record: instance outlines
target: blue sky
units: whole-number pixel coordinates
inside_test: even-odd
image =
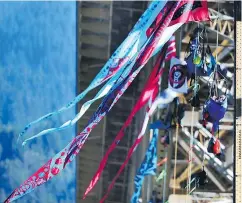
[[[0,203],[17,187],[55,154],[68,144],[72,137],[75,136],[75,127],[61,132],[50,134],[31,142],[24,147],[17,144],[17,138],[18,134],[25,126],[29,122],[45,114],[57,109],[70,101],[75,97],[76,89],[76,2],[0,2],[0,112]],[[64,203],[75,202],[75,161],[65,168],[63,172],[49,182],[37,188],[36,190],[15,202],[28,203],[53,203],[57,202]],[[74,108],[50,120],[40,123],[27,133],[28,137],[48,127],[56,126],[74,116],[75,112],[75,108]]]

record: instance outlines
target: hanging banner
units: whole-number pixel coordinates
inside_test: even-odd
[[[176,58],[171,59],[170,68],[168,82],[168,87],[174,91],[180,93],[187,93],[188,88],[187,81],[187,71],[186,62],[180,60]]]
[[[94,79],[88,87],[72,101],[67,104],[67,105],[62,107],[58,110],[47,114],[41,117],[36,120],[29,123],[19,135],[20,140],[30,128],[34,125],[44,120],[52,117],[65,111],[74,106],[81,100],[85,97],[88,92],[100,85],[118,73],[119,74],[123,73],[123,70],[119,70],[125,68],[130,62],[136,60],[133,57],[137,56],[140,51],[147,41],[152,33],[153,33],[159,24],[157,23],[159,19],[158,15],[165,5],[167,0],[162,1],[154,1],[150,4],[149,8],[145,11],[127,37],[114,53]],[[88,102],[81,110],[73,119],[66,122],[59,127],[47,129],[41,132],[33,137],[37,137],[48,133],[65,129],[75,124],[85,112],[92,102]],[[108,83],[97,95],[94,100],[98,99],[107,94],[107,93],[113,85],[116,80],[118,76],[112,79]],[[154,23],[156,25],[149,35],[147,35],[147,32]]]
[[[145,176],[150,175],[156,175],[157,157],[157,147],[158,131],[159,133],[158,129],[155,129],[153,132],[153,136],[150,143],[147,151],[146,152],[145,157],[135,177],[134,184],[135,182],[135,191],[131,199],[131,203],[137,203],[141,192],[143,181]]]

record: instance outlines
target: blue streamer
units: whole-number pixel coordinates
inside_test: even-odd
[[[145,157],[141,165],[135,178],[135,191],[131,199],[131,203],[137,203],[140,195],[143,181],[145,176],[148,175],[156,175],[157,157],[157,145],[158,133],[158,129],[155,129],[153,135],[151,142],[150,142],[148,150],[147,149]]]

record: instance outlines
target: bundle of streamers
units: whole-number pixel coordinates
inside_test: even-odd
[[[23,139],[27,131],[34,125],[42,121],[50,118],[65,111],[74,106],[81,100],[85,97],[88,92],[102,84],[107,81],[107,82],[103,87],[92,100],[88,101],[82,105],[80,112],[72,119],[66,122],[62,125],[58,127],[45,130],[36,135],[31,137],[32,138],[38,137],[45,134],[56,131],[62,130],[69,127],[73,125],[78,121],[93,102],[109,93],[114,84],[118,85],[117,81],[121,75],[124,79],[128,75],[131,70],[132,66],[132,61],[135,61],[140,53],[142,48],[147,44],[151,36],[154,32],[158,25],[152,25],[160,18],[159,15],[166,1],[155,1],[150,4],[148,9],[143,14],[130,32],[128,36],[124,41],[117,49],[87,88],[72,101],[58,110],[50,113],[28,124],[20,134],[19,137]],[[29,139],[28,139],[23,143],[25,144]]]
[[[205,1],[197,2],[190,0],[185,1],[155,1],[151,3],[149,7],[141,17],[130,33],[127,38],[115,52],[100,72],[94,79],[86,90],[79,95],[71,102],[57,111],[48,114],[27,125],[19,137],[22,138],[29,128],[33,125],[41,121],[54,116],[72,107],[83,98],[88,92],[106,81],[107,82],[101,89],[93,99],[85,103],[81,108],[80,112],[71,120],[58,127],[45,130],[36,135],[24,140],[23,144],[36,137],[52,132],[64,129],[76,123],[94,101],[105,96],[97,110],[92,116],[84,130],[80,133],[62,150],[58,153],[32,175],[27,180],[11,193],[5,202],[11,202],[19,198],[32,191],[37,187],[43,184],[61,172],[65,168],[67,164],[71,162],[79,152],[91,132],[95,127],[111,109],[123,94],[150,58],[159,52],[164,45],[178,28],[183,24],[189,21],[195,21],[208,20],[207,6]],[[130,150],[127,158],[118,173],[120,173],[138,144],[140,143],[146,127],[143,127],[139,136]],[[148,119],[158,104],[156,100],[145,117],[144,126],[147,125]],[[162,49],[161,65],[164,58],[164,51],[167,49]],[[177,95],[167,90],[166,95]],[[166,99],[160,103],[170,102],[170,99]],[[108,191],[114,186],[112,181]],[[104,201],[107,195],[100,201]],[[137,107],[137,112],[140,107]]]

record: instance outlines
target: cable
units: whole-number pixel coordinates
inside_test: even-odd
[[[218,28],[219,24],[218,22],[219,20],[219,1],[217,0],[218,9],[217,13],[218,11],[217,22],[217,36],[215,37],[217,37],[216,41],[217,39],[216,43],[217,47],[216,45],[216,49],[218,46],[218,36],[219,26]],[[216,57],[215,55],[216,61],[217,63],[217,55],[218,55],[216,51]]]
[[[215,81],[214,82],[215,84],[215,88],[216,96],[218,96],[218,92],[217,77],[217,72],[218,60],[217,62],[218,55],[216,51],[215,60],[216,58],[216,63],[215,67],[214,76]],[[219,24],[219,1],[217,0],[218,9],[217,13],[218,11],[217,22],[217,28],[216,43],[216,48],[218,48],[218,40]]]

